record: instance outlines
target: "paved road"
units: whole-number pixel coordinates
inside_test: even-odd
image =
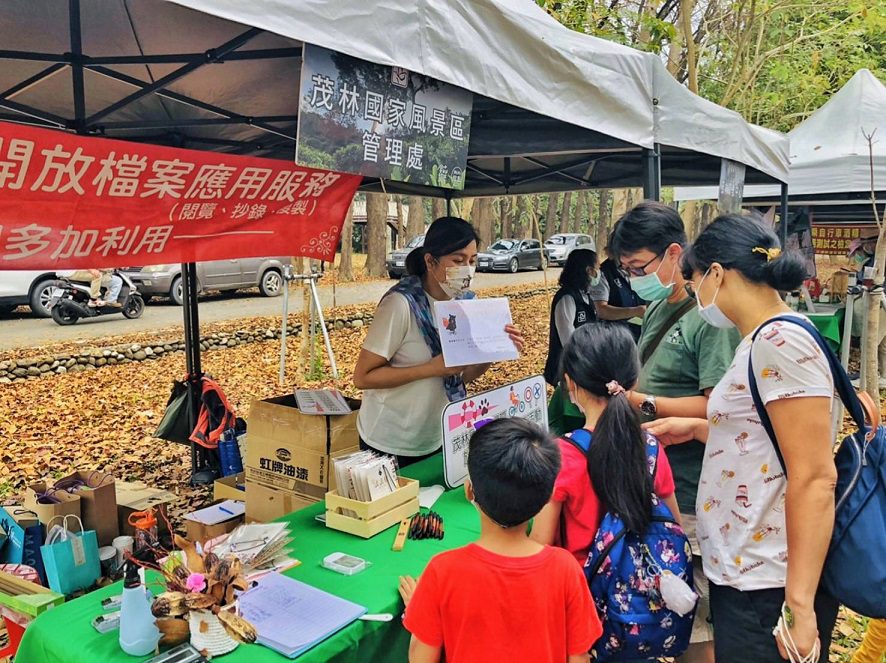
[[[60,327],[50,319],[39,319],[32,317],[27,307],[22,307],[16,312],[0,318],[0,351],[18,348],[39,346],[52,343],[82,341],[118,335],[182,327],[182,309],[163,298],[149,303],[143,316],[137,320],[128,320],[117,314],[80,321],[71,327]],[[200,323],[222,321],[244,317],[281,315],[283,298],[266,298],[257,296],[255,290],[223,294],[217,293],[201,297],[199,308]],[[336,302],[339,306],[376,302],[393,283],[392,281],[374,281],[360,284],[338,285],[336,289]],[[478,274],[475,282],[478,289],[522,284],[533,285],[541,284],[544,278],[542,272],[532,271],[515,274],[487,273]],[[321,281],[319,291],[322,307],[327,308],[333,305],[332,286]],[[290,311],[301,311],[301,298],[296,289],[290,299]],[[561,270],[551,267],[548,271],[548,283],[555,283]]]

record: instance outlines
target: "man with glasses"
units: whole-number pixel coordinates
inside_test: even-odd
[[[640,298],[649,302],[643,321],[639,350],[642,367],[638,383],[628,398],[646,420],[670,416],[707,418],[707,397],[730,365],[740,338],[736,329],[718,329],[702,321],[690,289],[681,272],[680,259],[687,239],[682,220],[674,209],[656,202],[643,202],[618,219],[611,238],[612,252],[629,274],[631,287]],[[684,527],[696,558],[700,562],[698,543],[695,537],[695,506],[705,446],[702,442],[695,441],[666,448],[675,481],[677,499]],[[713,635],[708,618],[707,582],[698,562],[695,572],[695,587],[700,596],[689,650],[678,660],[684,663],[714,663]]]

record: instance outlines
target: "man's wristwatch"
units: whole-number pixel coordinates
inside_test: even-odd
[[[639,404],[639,409],[642,414],[649,417],[655,417],[657,413],[656,398],[654,395],[647,395],[645,399]]]

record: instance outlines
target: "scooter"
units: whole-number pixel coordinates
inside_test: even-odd
[[[77,282],[61,277],[52,292],[49,307],[52,319],[59,325],[66,326],[74,324],[81,318],[89,318],[105,315],[121,313],[127,318],[134,319],[141,317],[145,308],[145,302],[133,281],[124,273],[114,270],[113,275],[122,279],[123,283],[118,299],[122,306],[118,307],[107,306],[99,307],[89,307],[90,287],[88,283]],[[103,293],[107,288],[102,288]]]

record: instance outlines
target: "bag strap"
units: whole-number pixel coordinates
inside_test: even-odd
[[[779,315],[762,324],[753,334],[749,351],[748,370],[749,387],[754,405],[763,426],[772,443],[782,469],[787,477],[787,469],[771,421],[760,394],[753,365],[753,344],[763,328],[774,322],[787,322],[798,326],[807,331],[819,347],[827,361],[834,382],[835,390],[861,433],[866,431],[866,419],[870,424],[870,431],[864,435],[869,440],[875,434],[880,422],[879,411],[868,394],[861,395],[856,393],[846,372],[835,354],[814,325],[804,318],[787,315]]]
[[[586,454],[592,442],[592,433],[586,429],[582,428],[561,437],[560,439],[570,444],[579,450],[584,454]],[[647,453],[647,457],[652,459],[651,468],[652,479],[654,483],[658,467],[658,456],[661,447],[660,443],[656,439],[655,450],[651,453]],[[561,507],[559,520],[560,542],[561,547],[566,547],[566,531],[565,516]],[[648,447],[648,438],[645,438],[644,442]]]
[[[674,310],[656,334],[650,343],[644,347],[640,360],[641,365],[645,365],[657,349],[664,337],[677,322],[692,308],[696,305],[696,301],[689,296],[678,308]]]

